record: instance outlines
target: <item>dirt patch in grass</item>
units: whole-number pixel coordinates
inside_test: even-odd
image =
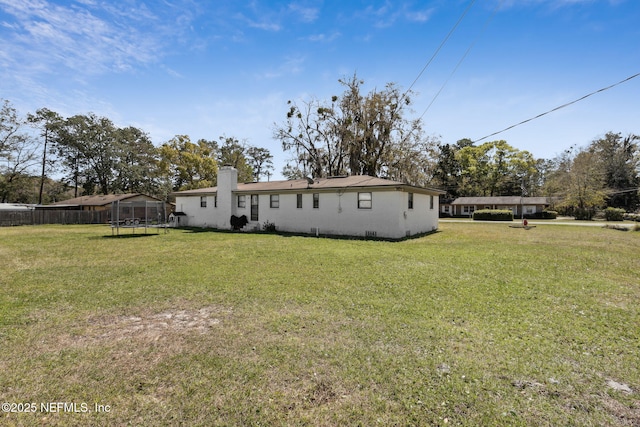
[[[154,312],[146,308],[137,311],[130,315],[103,315],[91,316],[86,319],[76,323],[65,332],[43,343],[48,351],[71,347],[83,347],[95,345],[108,345],[125,340],[132,340],[146,342],[154,342],[172,340],[182,335],[210,333],[214,328],[222,328],[223,322],[231,316],[232,310],[214,305],[197,308],[175,308]]]
[[[633,401],[629,404],[624,404],[606,394],[603,394],[600,400],[605,409],[616,419],[621,426],[640,426],[640,401]]]
[[[204,335],[212,328],[221,324],[221,318],[224,313],[217,307],[204,307],[197,310],[189,309],[173,309],[154,314],[144,314],[129,316],[121,316],[115,319],[105,318],[90,319],[88,323],[101,325],[89,339],[102,340],[118,340],[136,337],[153,340],[157,340],[170,333],[181,333],[196,332]]]

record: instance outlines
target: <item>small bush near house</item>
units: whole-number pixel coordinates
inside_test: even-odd
[[[532,219],[556,219],[558,214],[558,212],[550,210],[544,210],[544,211],[533,213],[535,214],[525,214],[525,218]]]
[[[503,221],[513,221],[513,212],[510,210],[503,210],[484,209],[473,212],[473,220]]]
[[[574,214],[576,220],[592,220],[595,214],[596,213],[594,209],[584,208],[579,208],[575,209]]]
[[[266,222],[263,225],[263,231],[271,232],[275,232],[276,230],[276,225],[273,223],[268,221],[264,221]]]
[[[549,210],[546,210],[542,211],[541,219],[556,219],[558,214],[558,212],[557,211]]]
[[[605,218],[608,221],[623,221],[624,219],[625,211],[624,209],[608,207],[604,210]]]

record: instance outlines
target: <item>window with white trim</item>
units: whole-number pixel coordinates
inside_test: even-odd
[[[372,193],[370,192],[359,192],[358,195],[358,209],[371,209],[372,207]]]
[[[297,199],[297,203],[296,205],[298,209],[301,209],[303,206],[302,199],[303,201],[303,195],[299,193],[299,194],[296,195]]]
[[[200,199],[200,204],[201,208],[206,208],[207,206],[207,201],[206,196],[201,196]]]
[[[318,209],[319,207],[319,193],[313,193],[313,207],[314,209]]]
[[[274,194],[270,195],[270,208],[279,208],[279,195],[277,194]]]
[[[246,196],[244,195],[238,195],[237,198],[237,207],[240,208],[246,208]]]
[[[414,203],[414,193],[409,192],[408,195],[408,204],[407,208],[409,209],[413,209]]]

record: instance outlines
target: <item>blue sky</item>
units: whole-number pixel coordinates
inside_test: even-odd
[[[233,136],[250,144],[268,148],[275,157],[276,179],[288,155],[272,137],[274,123],[282,123],[287,111],[287,100],[327,99],[344,91],[337,79],[351,77],[355,71],[364,82],[366,91],[394,82],[404,89],[409,88],[461,16],[468,11],[450,38],[411,89],[415,91],[412,118],[422,116],[426,133],[450,144],[462,138],[478,139],[640,72],[640,0],[501,0],[344,1],[131,0],[0,0],[0,95],[24,114],[46,107],[66,116],[91,112],[110,118],[119,126],[136,126],[148,132],[157,146],[178,134],[188,134],[192,140]],[[514,147],[532,152],[536,158],[551,158],[573,145],[583,146],[607,132],[640,133],[640,76],[573,105],[488,139],[504,139]],[[463,62],[454,70],[471,46]]]

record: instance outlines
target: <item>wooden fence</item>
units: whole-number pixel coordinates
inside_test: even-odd
[[[109,211],[91,211],[69,210],[0,210],[0,226],[34,225],[51,224],[105,224],[109,222]]]

